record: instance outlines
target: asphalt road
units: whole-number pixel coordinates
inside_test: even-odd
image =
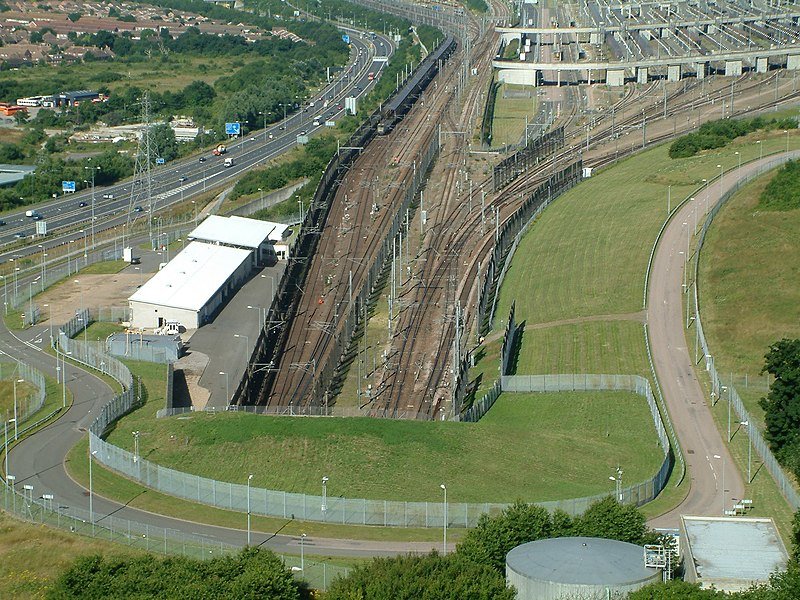
[[[228,151],[225,157],[233,159],[233,167],[223,167],[223,158],[204,153],[205,162],[200,162],[197,155],[153,168],[152,183],[153,213],[203,193],[208,189],[233,181],[246,171],[289,150],[297,144],[297,135],[304,131],[310,136],[325,129],[324,120],[336,120],[345,113],[338,107],[348,95],[361,96],[369,92],[373,84],[368,77],[369,72],[379,72],[385,65],[385,58],[395,48],[389,38],[380,35],[373,41],[351,34],[353,49],[350,65],[321,92],[312,98],[315,106],[288,116],[286,120],[227,144]],[[32,242],[29,246],[8,248],[0,252],[0,263],[38,251],[38,243],[46,249],[91,236],[91,224],[95,222],[95,231],[125,224],[129,217],[143,219],[149,214],[148,203],[139,190],[133,190],[131,180],[107,187],[97,187],[93,195],[91,190],[60,197],[54,200],[7,213],[2,216],[8,224],[0,228],[0,248],[20,242],[20,236]],[[25,216],[25,210],[35,209],[47,224],[48,235],[43,238],[35,236],[35,221]],[[325,98],[333,98],[326,109],[321,108]],[[317,116],[325,117],[316,127],[313,122]],[[81,226],[84,231],[75,233]],[[135,212],[139,206],[142,212]]]
[[[679,515],[720,516],[745,494],[743,480],[713,419],[709,406],[710,398],[706,396],[695,374],[694,363],[694,330],[686,331],[686,315],[682,306],[684,267],[693,268],[694,243],[687,245],[687,235],[693,232],[696,217],[699,230],[705,217],[706,195],[700,195],[682,206],[666,226],[655,255],[648,292],[648,320],[653,359],[662,392],[684,455],[691,488],[686,498],[679,506],[651,522],[654,527],[678,527]],[[712,207],[716,201],[740,179],[754,172],[763,164],[775,158],[771,156],[730,171],[719,180],[708,187],[708,207]],[[690,263],[685,265],[688,248]]]
[[[66,370],[67,384],[75,399],[73,405],[55,422],[15,446],[9,454],[9,473],[16,476],[16,486],[33,485],[33,498],[41,498],[43,494],[53,494],[58,505],[65,507],[62,514],[70,514],[70,506],[88,511],[88,491],[69,477],[65,467],[66,457],[71,448],[81,440],[98,412],[113,396],[113,392],[107,384],[87,372],[67,364]],[[203,535],[210,543],[221,542],[242,546],[246,543],[246,515],[242,515],[242,529],[231,529],[171,518],[128,507],[95,495],[93,505],[96,522],[100,524],[111,515],[153,527],[173,529],[191,535]],[[351,556],[391,555],[408,552],[426,552],[440,545],[428,542],[377,542],[341,539],[309,538],[305,542],[307,552],[317,554]],[[24,341],[13,334],[0,321],[0,342],[8,354],[56,378],[55,358],[41,350],[49,341],[47,330],[26,332]],[[258,532],[253,530],[252,542],[282,553],[295,554],[299,552],[299,538],[270,532]]]

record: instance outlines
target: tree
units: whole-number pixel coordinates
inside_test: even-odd
[[[404,556],[388,558],[377,558],[366,565],[354,568],[347,577],[338,579],[329,588],[324,600],[362,600],[381,599],[404,600],[514,600],[516,594],[514,590],[506,587],[504,576],[487,565],[473,562],[457,554],[442,556],[434,552],[425,556]]]
[[[589,537],[600,537],[622,541],[640,545],[646,542],[648,533],[645,516],[634,506],[620,504],[612,495],[592,504],[580,518],[576,519],[574,535],[579,535]]]
[[[759,402],[765,412],[766,437],[779,460],[786,461],[789,457],[786,452],[787,448],[796,449],[800,438],[800,339],[784,339],[770,346],[765,356],[765,363],[762,373],[767,372],[774,376],[768,395]]]
[[[177,157],[178,153],[178,145],[175,136],[174,130],[167,124],[159,124],[151,127],[151,141],[156,149],[157,156],[163,158],[167,161],[171,160]]]
[[[567,533],[554,530],[552,517],[544,507],[518,501],[504,510],[499,515],[492,517],[485,513],[480,518],[475,528],[469,531],[457,548],[457,553],[469,560],[482,564],[487,564],[502,573],[505,567],[505,557],[510,550],[521,544],[532,541],[561,535]]]
[[[72,12],[74,13],[69,13],[67,16],[68,19],[73,22],[73,23],[78,21],[81,17],[82,16],[80,12]]]

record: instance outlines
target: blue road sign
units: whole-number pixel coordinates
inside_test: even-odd
[[[240,135],[241,131],[240,122],[234,122],[232,123],[225,123],[225,133],[228,135]]]
[[[156,164],[158,165],[162,165],[166,162],[164,158],[162,158],[158,157],[157,159],[156,157]]]
[[[342,35],[342,37],[343,43],[349,44],[350,42],[350,36],[346,34]]]
[[[76,182],[74,181],[62,181],[62,191],[65,192],[75,192],[76,190]]]

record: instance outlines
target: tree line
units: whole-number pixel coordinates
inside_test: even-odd
[[[302,600],[313,597],[328,600],[514,600],[517,592],[505,584],[505,556],[514,547],[527,542],[554,537],[579,536],[609,538],[640,545],[648,543],[668,543],[664,537],[647,528],[644,515],[635,507],[620,504],[612,496],[594,503],[583,515],[572,517],[561,511],[551,513],[539,506],[517,502],[496,516],[483,515],[474,529],[470,530],[454,552],[443,556],[435,551],[425,555],[378,558],[352,569],[347,576],[337,578],[326,593],[316,596],[306,583],[294,581],[290,570],[271,551],[247,548],[235,556],[204,561],[181,558],[83,556],[59,576],[46,596],[52,600],[137,598],[141,599],[190,597],[210,600],[228,598],[258,598],[264,600]],[[650,585],[629,595],[630,600],[680,599],[717,600],[794,600],[800,587],[797,543],[800,538],[800,518],[795,516],[793,552],[787,572],[773,575],[769,583],[737,594],[724,594],[678,580]]]

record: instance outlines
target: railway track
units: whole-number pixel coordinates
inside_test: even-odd
[[[419,101],[427,110],[413,109],[391,135],[377,137],[370,146],[370,150],[356,161],[341,183],[321,236],[320,247],[311,261],[309,274],[297,314],[290,327],[288,342],[267,403],[271,405],[289,406],[294,411],[301,411],[313,402],[317,369],[329,359],[333,339],[340,329],[342,313],[349,308],[350,289],[360,289],[366,278],[371,258],[377,255],[405,193],[407,183],[414,179],[422,153],[436,134],[436,116],[444,113],[450,94],[437,77]],[[449,62],[444,72],[452,74],[454,67]]]

